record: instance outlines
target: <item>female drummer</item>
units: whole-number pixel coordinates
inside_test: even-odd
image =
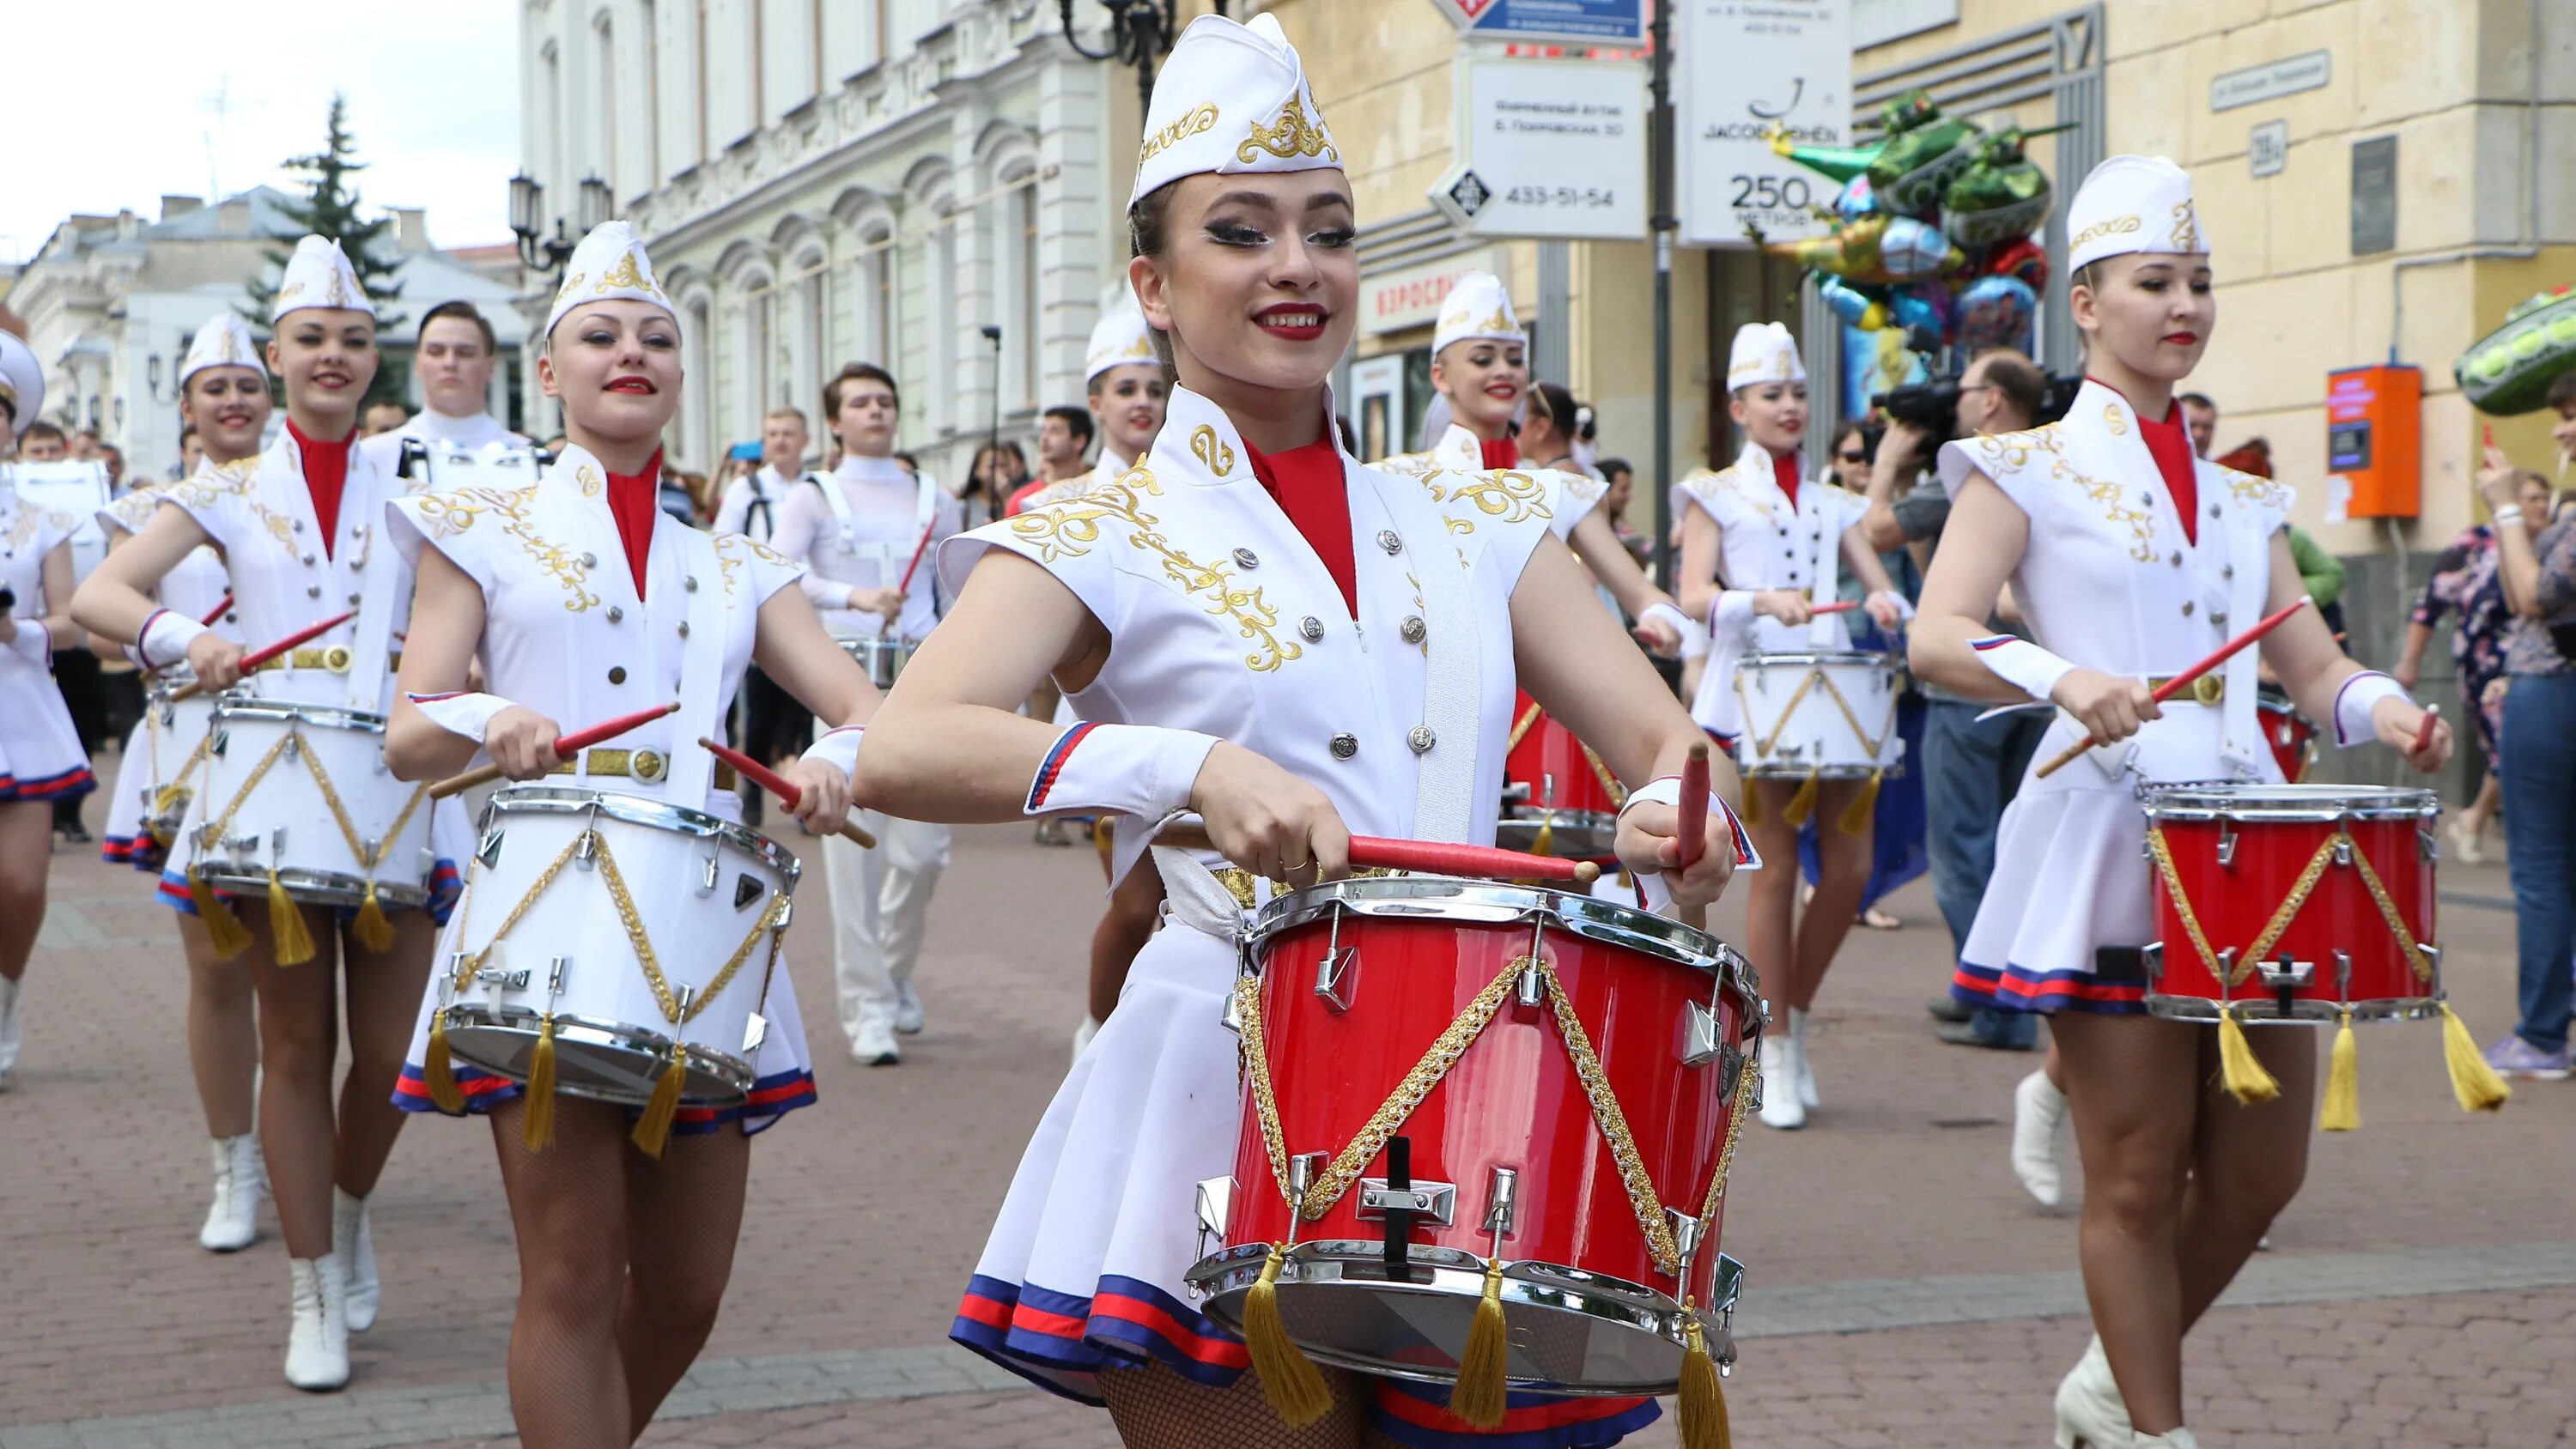
[[[1122,866],[1171,811],[1202,814],[1219,851],[1156,850],[1171,904],[1107,1023],[1067,1077],[1020,1166],[951,1335],[1053,1390],[1109,1408],[1129,1445],[1355,1445],[1363,1432],[1362,1382],[1331,1373],[1332,1410],[1292,1429],[1269,1407],[1243,1341],[1188,1305],[1195,1183],[1229,1172],[1238,1119],[1234,1039],[1220,1019],[1237,968],[1229,934],[1274,879],[1303,885],[1347,874],[1350,832],[1480,844],[1492,840],[1515,679],[1586,738],[1637,792],[1618,834],[1619,857],[1701,903],[1719,891],[1738,857],[1724,808],[1711,808],[1702,860],[1679,872],[1675,778],[1698,734],[1590,594],[1571,553],[1550,534],[1552,496],[1523,474],[1436,479],[1449,507],[1420,481],[1361,467],[1337,446],[1325,385],[1357,318],[1353,206],[1340,158],[1276,20],[1197,19],[1160,75],[1130,209],[1132,285],[1178,376],[1161,437],[1139,468],[1112,484],[961,537],[941,557],[959,599],[870,730],[861,792],[871,806],[916,818],[987,822],[1062,811],[1133,816],[1146,827],[1114,836]],[[1514,1445],[1608,1444],[1655,1413],[1653,1401],[1516,1399],[1499,1431]],[[1381,1429],[1416,1444],[1464,1431],[1437,1391],[1410,1385],[1381,1407]],[[1051,673],[1087,723],[1062,730],[1013,711]]]
[[[1573,463],[1570,435],[1574,423],[1570,396],[1562,421],[1554,421],[1543,398],[1530,407],[1533,435],[1516,440],[1514,421],[1533,400],[1527,360],[1528,343],[1502,282],[1490,272],[1462,273],[1445,299],[1435,327],[1431,382],[1450,407],[1451,423],[1429,452],[1389,458],[1374,466],[1419,477],[1441,472],[1470,475],[1497,468],[1527,471],[1549,489],[1550,526],[1637,624],[1637,637],[1661,656],[1676,656],[1691,625],[1671,598],[1652,584],[1599,508],[1604,486]],[[1541,442],[1548,459],[1525,455],[1521,441]]]
[[[1812,605],[1835,598],[1838,558],[1869,590],[1863,605],[1883,630],[1895,631],[1910,612],[1860,528],[1865,499],[1823,479],[1805,481],[1799,449],[1808,418],[1807,376],[1795,342],[1783,326],[1770,322],[1739,328],[1729,355],[1730,415],[1746,434],[1744,452],[1730,469],[1687,477],[1677,490],[1688,503],[1681,525],[1681,607],[1706,622],[1715,641],[1694,699],[1693,718],[1723,742],[1740,733],[1733,662],[1744,653],[1850,650],[1850,634],[1840,614],[1814,615]],[[1761,1122],[1774,1128],[1799,1129],[1819,1102],[1806,1040],[1806,1020],[1828,968],[1863,905],[1874,854],[1866,822],[1857,834],[1833,827],[1817,831],[1818,879],[1795,930],[1797,871],[1768,871],[1752,882],[1745,946],[1774,1003],[1786,1004],[1788,1031],[1763,1037],[1765,1091]],[[1746,789],[1759,792],[1747,814],[1756,849],[1766,858],[1796,860],[1799,823],[1789,818],[1801,781],[1749,780]],[[1812,819],[1841,821],[1864,782],[1819,780],[1812,798]]]
[[[471,489],[399,500],[389,511],[390,536],[418,568],[418,597],[387,749],[395,773],[414,780],[454,774],[482,748],[511,780],[535,780],[558,768],[557,735],[676,695],[692,623],[721,632],[721,696],[693,702],[713,728],[752,663],[835,728],[783,773],[802,790],[795,814],[814,832],[837,831],[848,809],[848,763],[877,694],[857,665],[831,641],[786,560],[736,533],[707,540],[655,508],[663,431],[681,403],[680,326],[642,247],[622,221],[592,231],[568,262],[537,367],[541,386],[561,403],[568,444],[529,490]],[[560,1096],[550,1134],[529,1142],[531,1107],[518,1084],[490,1076],[459,1080],[466,1110],[489,1115],[518,1246],[523,1281],[509,1351],[510,1400],[520,1436],[531,1445],[624,1447],[640,1434],[710,1332],[729,1275],[744,1204],[750,1135],[815,1098],[806,1043],[788,975],[778,969],[760,1011],[767,1022],[747,1103],[736,1109],[682,1109],[657,1160],[629,1141],[635,1109]],[[686,702],[658,740],[643,731],[583,758],[573,779],[606,780],[616,792],[664,799],[681,771],[627,776],[636,745],[688,750]],[[398,1104],[413,1111],[434,1105],[425,1047],[436,986],[425,993]],[[708,784],[673,804],[738,821],[739,797]],[[484,693],[462,694],[478,661]],[[689,560],[707,549],[706,577]]]
[[[2263,615],[2301,597],[2284,531],[2290,493],[2272,482],[2195,460],[2173,395],[2205,350],[2217,314],[2208,256],[2186,173],[2166,159],[2121,155],[2098,166],[2069,206],[2072,317],[2086,336],[2088,380],[2061,424],[1946,445],[1939,461],[1954,512],[1928,580],[1910,651],[1917,674],[1973,698],[2053,701],[2063,712],[2037,753],[2045,761],[2088,735],[2099,747],[2046,779],[2028,778],[2001,822],[1997,863],[1952,989],[1970,1004],[2051,1013],[2086,1178],[2080,1257],[2099,1337],[2056,1394],[2059,1446],[2193,1445],[2183,1417],[2180,1339],[2236,1273],[2303,1178],[2314,1089],[2312,1032],[2251,1032],[2255,1052],[2281,1084],[2277,1099],[2242,1107],[2219,1092],[2215,1029],[2144,1016],[2138,950],[2153,932],[2144,817],[2130,780],[2281,779],[2257,722],[2255,651],[2231,659],[2215,704],[2153,703],[2147,679],[2181,670]],[[2452,740],[2388,678],[2348,661],[2312,609],[2266,636],[2259,650],[2305,714],[2330,721],[2346,746],[2377,738],[2429,772],[2447,758]],[[1984,620],[2007,580],[2032,628],[2032,642],[1990,635]]]
[[[185,659],[203,686],[226,690],[241,681],[242,645],[174,609],[156,606],[150,593],[202,546],[218,547],[226,561],[242,636],[277,641],[346,609],[358,608],[378,569],[398,571],[373,594],[396,602],[337,627],[254,684],[260,697],[339,707],[363,698],[382,714],[392,675],[360,680],[346,671],[398,635],[410,580],[397,555],[371,547],[383,501],[404,487],[354,447],[359,407],[378,366],[373,308],[337,243],[314,235],[300,240],[279,281],[267,365],[284,377],[288,421],[267,451],[169,485],[149,523],[96,569],[73,603],[76,618],[95,634],[132,642],[147,668]],[[380,1304],[366,1207],[403,1122],[390,1103],[410,1018],[421,996],[437,925],[454,895],[463,809],[449,801],[432,807],[431,843],[437,856],[428,910],[391,911],[389,943],[350,913],[295,905],[315,956],[303,965],[280,964],[277,924],[259,907],[239,910],[257,1000],[263,1080],[258,1111],[263,1160],[289,1253],[293,1290],[286,1378],[299,1389],[336,1390],[348,1379],[347,1334],[369,1328]],[[199,790],[162,877],[162,895],[183,914],[202,913],[193,895],[191,835],[212,802]],[[352,1063],[333,1103],[343,991]]]
[[[0,712],[0,1092],[10,1089],[21,1042],[20,994],[26,968],[45,915],[53,801],[79,798],[96,787],[89,763],[50,670],[53,649],[80,647],[81,636],[65,612],[74,588],[69,539],[77,521],[69,515],[39,507],[17,494],[8,471],[0,468],[0,592],[9,596],[0,605],[0,697],[13,702]],[[19,424],[39,418],[44,396],[42,370],[33,353],[16,336],[0,332],[0,450],[13,445]]]
[[[194,1077],[211,1140],[215,1192],[199,1240],[208,1251],[233,1252],[250,1245],[257,1237],[257,1209],[266,1189],[255,1122],[255,1080],[260,1059],[248,961],[219,955],[202,918],[178,912],[178,933],[190,976],[186,1034]],[[227,312],[197,331],[180,368],[181,414],[200,446],[200,467],[218,468],[255,458],[273,409],[267,373],[246,325]],[[160,875],[166,851],[145,826],[153,731],[159,726],[149,718],[138,722],[125,745],[103,837],[103,857]],[[200,547],[157,582],[155,600],[183,618],[203,620],[229,600],[224,563],[211,547]],[[97,514],[112,553],[149,523],[164,490],[154,485],[133,491]],[[238,630],[228,617],[212,623],[229,636]],[[177,741],[182,754],[196,742]]]

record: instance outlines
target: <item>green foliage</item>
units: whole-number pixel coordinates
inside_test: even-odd
[[[335,92],[328,113],[324,150],[288,159],[284,168],[307,179],[302,196],[279,207],[301,236],[308,233],[339,241],[375,310],[380,331],[402,321],[404,314],[391,306],[402,293],[394,264],[381,258],[379,249],[392,252],[391,215],[361,216],[362,198],[352,178],[367,165],[357,160],[353,135],[347,126],[345,98]],[[264,273],[246,284],[247,302],[236,310],[262,328],[268,325],[276,286]],[[406,372],[387,356],[380,367],[366,401],[400,400],[408,393]],[[266,249],[271,269],[281,272],[292,254],[292,241]]]

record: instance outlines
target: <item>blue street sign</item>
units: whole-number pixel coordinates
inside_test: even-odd
[[[1610,47],[1638,47],[1645,42],[1644,0],[1437,0],[1465,33],[1485,39],[1560,42]]]

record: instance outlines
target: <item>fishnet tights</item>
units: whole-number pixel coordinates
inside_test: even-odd
[[[1108,1369],[1099,1376],[1101,1392],[1126,1449],[1380,1449],[1393,1443],[1367,1425],[1372,1388],[1367,1378],[1340,1369],[1321,1368],[1335,1404],[1323,1418],[1300,1430],[1284,1424],[1263,1395],[1256,1373],[1248,1369],[1232,1385],[1221,1389],[1198,1384],[1158,1361],[1141,1367]]]

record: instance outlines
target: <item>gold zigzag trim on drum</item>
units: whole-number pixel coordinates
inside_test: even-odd
[[[2243,985],[2271,951],[2312,894],[2339,845],[2350,848],[2351,858],[2393,938],[2398,942],[2419,982],[2432,982],[2432,966],[2397,911],[2382,882],[2357,841],[2342,827],[2318,845],[2289,892],[2232,969],[2225,968],[2207,939],[2173,862],[2171,849],[2160,826],[2149,827],[2148,847],[2189,939],[2206,967],[2232,990]]]

